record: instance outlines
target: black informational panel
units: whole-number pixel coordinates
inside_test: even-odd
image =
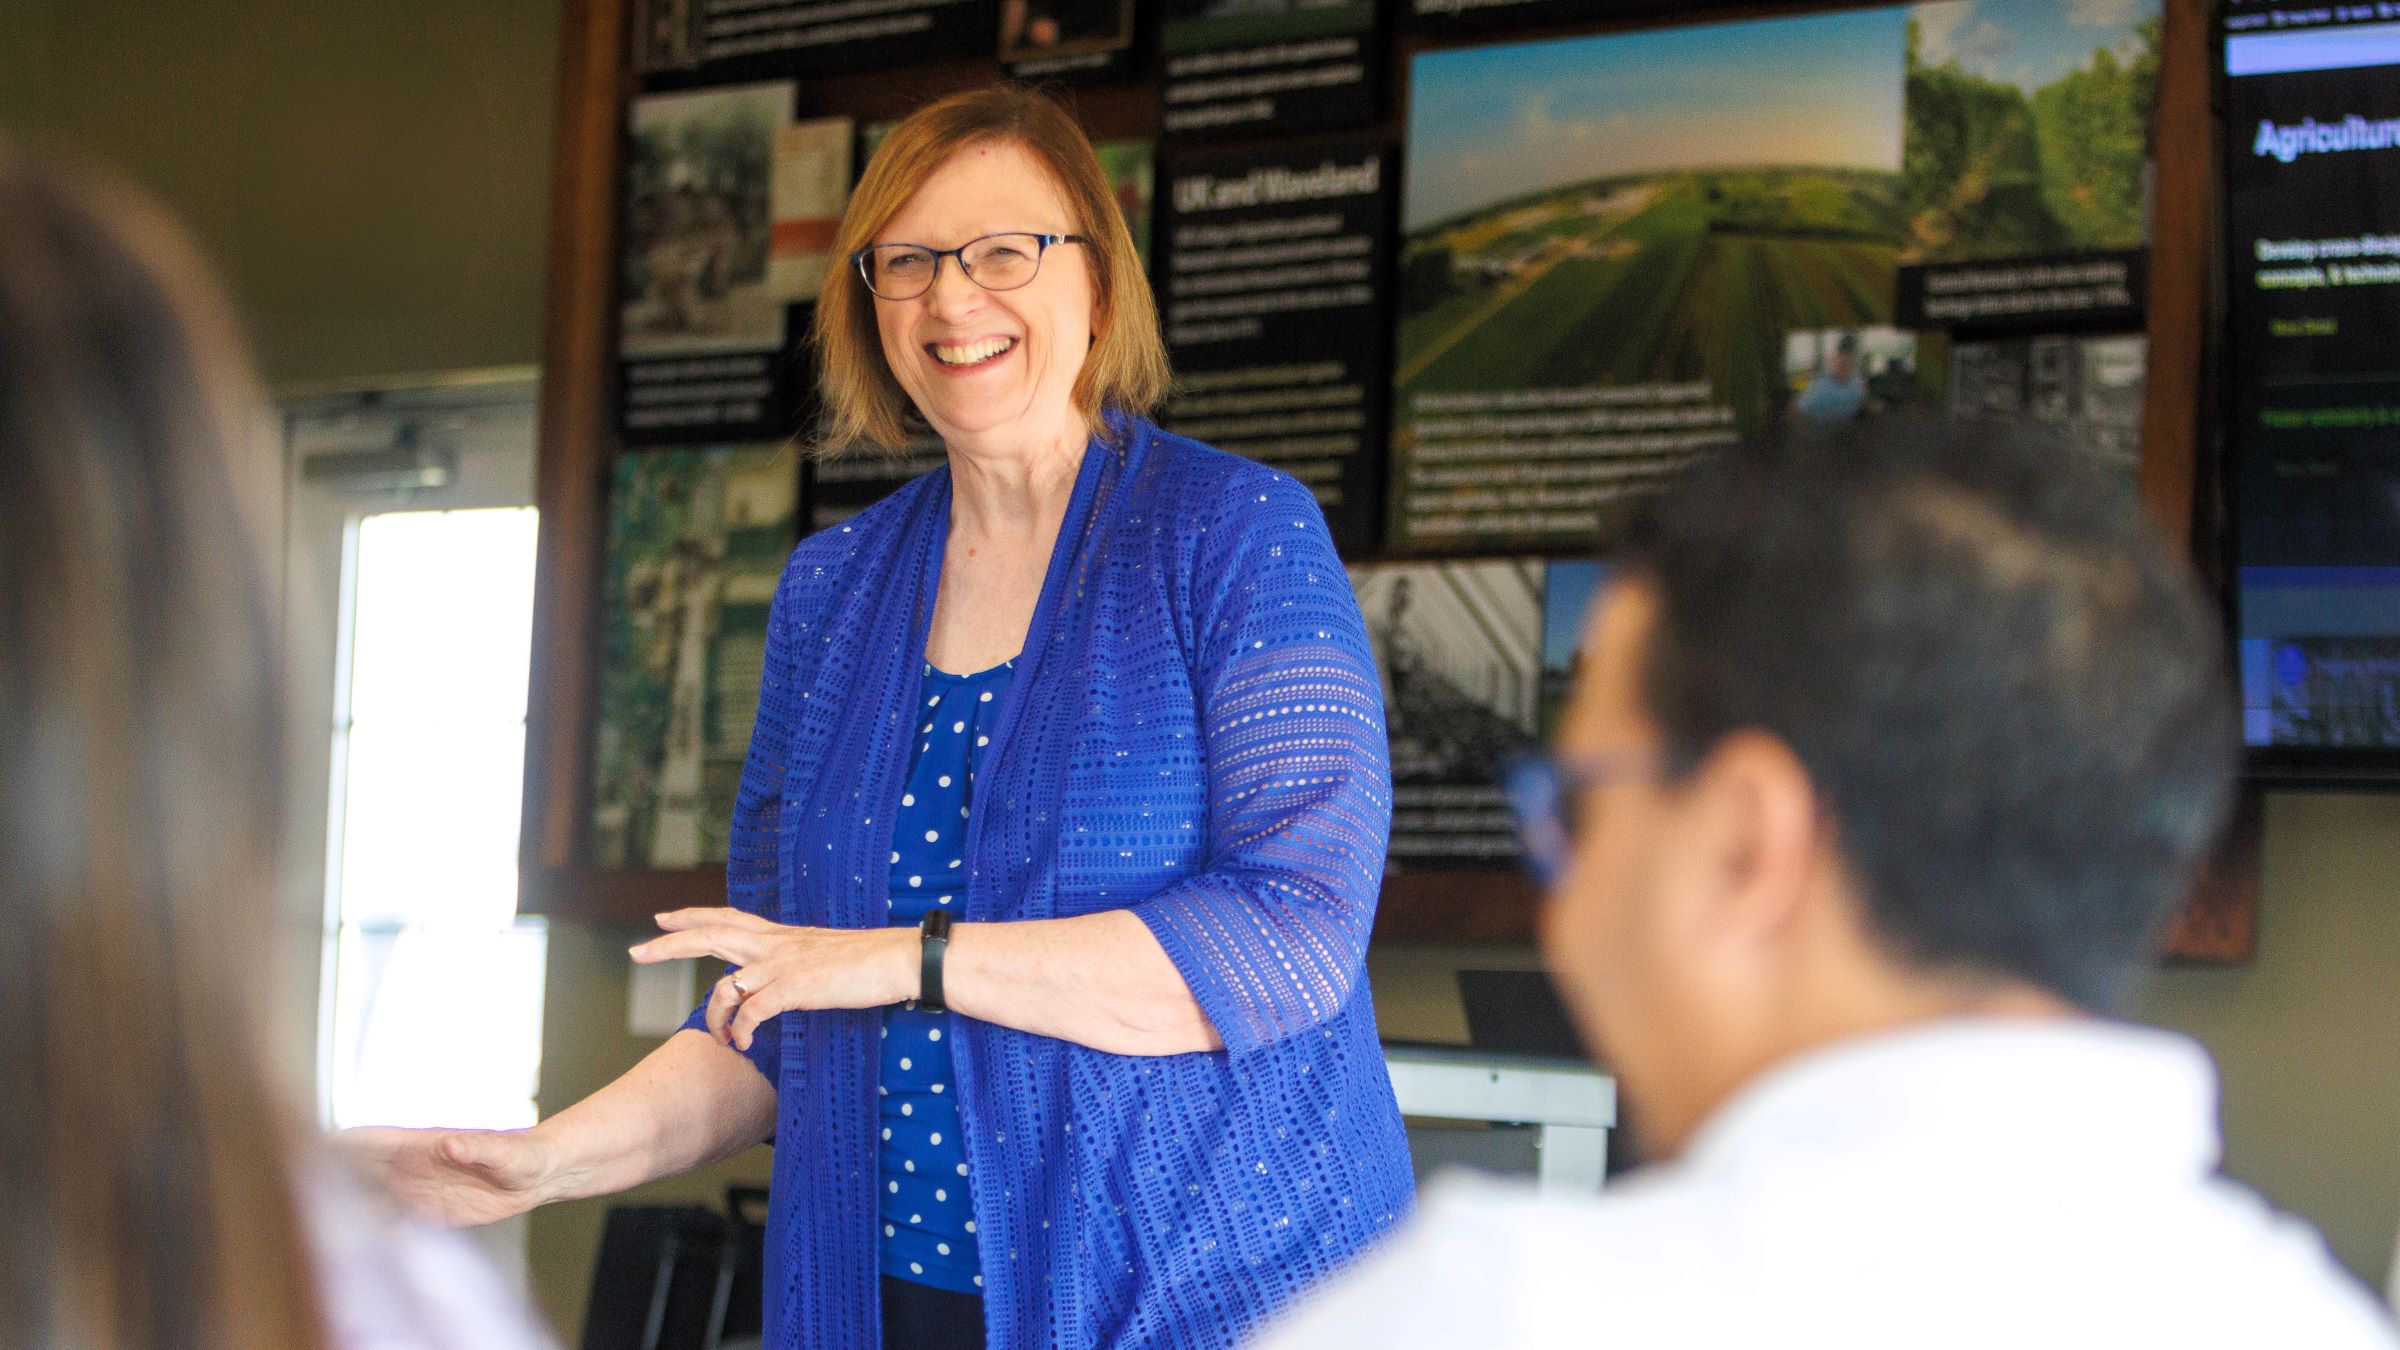
[[[1178,155],[1165,166],[1158,238],[1161,318],[1178,385],[1162,420],[1169,429],[1282,468],[1311,486],[1345,555],[1372,551],[1378,541],[1391,315],[1382,279],[1390,273],[1395,152],[1379,138],[1350,138],[1243,152]]]
[[[2225,14],[2226,340],[2227,475],[2233,511],[2231,596],[2246,738],[2261,778],[2400,784],[2400,453],[2400,214],[2400,24],[2341,24],[2318,6],[2235,4]]]
[[[941,57],[992,53],[999,30],[998,0],[640,0],[635,7],[634,63],[645,81],[714,80],[760,75],[825,75]]]
[[[1506,32],[1510,30],[1561,25],[1704,16],[1711,4],[1680,3],[1676,0],[1401,0],[1411,30],[1434,41]]]
[[[1947,328],[1966,335],[2085,328],[2138,331],[2142,324],[2141,297],[2147,293],[2147,249],[2118,249],[2022,258],[1902,266],[1897,275],[1895,314],[1902,327]]]
[[[813,459],[807,466],[805,493],[808,532],[825,528],[851,517],[913,479],[946,464],[946,450],[938,438],[926,432],[896,451],[886,452],[867,447],[856,448],[830,458]]]
[[[1250,3],[1246,0],[1165,0],[1160,35],[1162,66],[1160,130],[1165,140],[1225,140],[1356,127],[1374,121],[1380,112],[1385,50],[1376,0],[1354,0],[1305,6]]]

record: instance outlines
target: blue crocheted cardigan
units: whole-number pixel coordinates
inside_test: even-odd
[[[1037,919],[1129,907],[1151,928],[1226,1043],[1222,1052],[1131,1058],[960,1017],[955,1049],[992,1347],[1226,1346],[1403,1218],[1413,1199],[1407,1147],[1376,1031],[1363,961],[1388,840],[1392,790],[1380,688],[1358,606],[1315,500],[1290,476],[1125,418],[1088,448],[977,790],[963,871],[966,921]],[[782,923],[881,927],[892,834],[914,720],[924,639],[949,524],[950,478],[942,468],[797,547],[775,597],[758,720],[733,819],[728,881],[732,903]],[[766,1344],[777,1349],[878,1350],[876,1118],[877,1010],[786,1013],[769,1023],[752,1056],[778,1088],[777,1141],[766,1255]]]

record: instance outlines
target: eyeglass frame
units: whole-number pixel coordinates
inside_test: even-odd
[[[1515,756],[1506,766],[1501,779],[1528,867],[1546,890],[1556,887],[1572,862],[1573,837],[1567,805],[1569,796],[1608,786],[1641,781],[1658,781],[1667,776],[1667,766],[1658,752],[1618,751],[1563,757],[1537,752]]]
[[[1049,248],[1068,243],[1087,245],[1092,242],[1091,237],[1073,233],[1051,234],[1028,231],[999,231],[977,236],[951,249],[935,249],[930,246],[902,241],[864,246],[851,254],[851,261],[862,282],[875,298],[897,303],[916,299],[931,291],[938,281],[941,261],[946,257],[955,259],[960,273],[979,288],[992,293],[1005,293],[1028,286],[1039,274],[1040,266]],[[996,288],[977,280],[963,255],[966,250],[986,240],[1000,237],[1026,237],[1038,241],[1033,271],[1016,286]],[[906,297],[889,297],[876,290],[868,270],[868,260],[875,251],[884,248],[905,248],[921,250],[932,256],[932,269],[924,289]]]

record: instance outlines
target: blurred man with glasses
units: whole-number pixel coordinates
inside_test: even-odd
[[[1433,1190],[1413,1227],[1266,1338],[1271,1348],[1799,1346],[1884,1347],[2391,1347],[2392,1330],[2311,1232],[2217,1175],[2216,1082],[2203,1050],[2178,1036],[2115,1022],[2221,821],[2235,758],[2221,637],[2186,570],[2141,528],[2128,494],[2061,444],[2025,427],[1902,420],[1729,455],[1687,476],[1636,531],[1593,615],[1556,757],[1516,776],[1530,857],[1552,882],[1541,943],[1583,1036],[1615,1074],[1656,1165],[1590,1199],[1542,1198],[1495,1182],[1455,1180]]]

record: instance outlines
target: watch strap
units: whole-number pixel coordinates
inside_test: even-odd
[[[919,926],[921,942],[920,989],[916,1004],[920,1011],[938,1012],[945,1011],[943,980],[944,963],[951,929],[951,915],[949,911],[936,909],[926,914]]]

